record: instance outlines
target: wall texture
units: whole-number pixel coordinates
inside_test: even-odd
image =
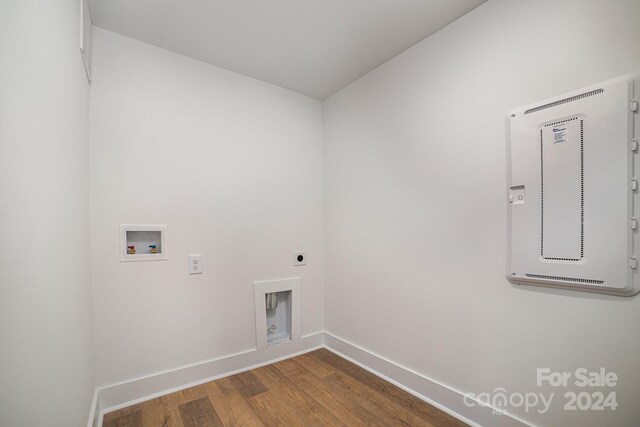
[[[94,78],[90,99],[91,239],[98,385],[104,385],[255,348],[253,280],[302,276],[302,335],[323,330],[322,102],[103,30],[95,27],[93,56]],[[118,256],[119,223],[167,223],[167,261],[121,263]],[[203,253],[204,275],[188,276],[188,254]],[[308,264],[304,267],[292,267],[293,250],[308,250]]]
[[[640,3],[636,0],[532,0],[524,1],[492,0],[330,97],[325,104],[325,287],[327,331],[464,392],[490,392],[501,386],[509,392],[556,392],[554,403],[546,415],[514,408],[513,414],[538,425],[633,426],[640,420],[640,371],[636,362],[640,347],[636,325],[640,324],[640,297],[623,298],[565,291],[510,286],[504,276],[506,244],[506,173],[505,116],[510,109],[640,69]],[[616,389],[619,406],[615,412],[563,412],[565,389],[537,389],[535,372],[537,367],[565,371],[605,368],[617,373],[620,379]]]
[[[3,0],[0,5],[0,189],[0,426],[86,426],[94,386],[91,362],[91,318],[90,307],[88,153],[88,87],[79,50],[80,4],[75,0],[42,1],[26,0]]]

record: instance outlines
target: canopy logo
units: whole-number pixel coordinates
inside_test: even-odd
[[[536,374],[536,387],[564,388],[569,387],[573,388],[563,394],[564,402],[563,410],[572,411],[579,410],[583,411],[590,410],[595,411],[614,410],[618,407],[616,392],[609,389],[617,386],[618,376],[613,372],[608,372],[605,368],[601,368],[597,371],[590,371],[585,368],[579,368],[574,371],[568,372],[553,371],[549,368],[538,368]],[[469,407],[478,406],[491,408],[494,414],[500,415],[507,414],[510,409],[523,407],[526,413],[534,410],[541,414],[545,413],[550,409],[555,397],[555,393],[531,392],[521,392],[508,393],[504,387],[497,387],[492,392],[468,393],[464,396],[464,404]],[[589,390],[580,390],[584,388],[597,389],[593,391]]]
[[[530,392],[522,393],[508,393],[506,389],[499,387],[490,392],[485,392],[476,394],[472,393],[465,394],[464,399],[464,404],[469,407],[478,406],[491,408],[494,415],[499,415],[508,414],[508,408],[515,408],[524,407],[527,413],[531,410],[535,409],[538,413],[542,414],[546,413],[549,409],[554,397],[554,392],[547,395],[543,393]]]

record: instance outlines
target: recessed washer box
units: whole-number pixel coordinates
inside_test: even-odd
[[[142,261],[167,260],[166,240],[166,225],[162,224],[120,224],[120,257],[121,261]]]
[[[507,279],[516,284],[546,286],[626,296],[640,292],[637,259],[639,247],[637,220],[639,210],[637,193],[638,163],[637,133],[640,128],[637,101],[640,81],[637,74],[615,79],[514,110],[507,119],[508,137],[508,173],[507,194],[508,216],[508,242]]]

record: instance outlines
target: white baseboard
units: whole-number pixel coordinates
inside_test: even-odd
[[[464,404],[464,393],[447,386],[405,367],[329,333],[324,332],[324,346],[329,350],[393,384],[424,401],[473,426],[518,427],[529,426],[529,424],[509,414],[495,415],[493,408],[477,404],[471,407]]]
[[[98,415],[91,427],[102,427],[102,416],[106,413],[204,383],[269,364],[315,350],[323,347],[323,332],[318,332],[293,341],[289,341],[262,349],[254,349],[215,359],[174,369],[103,387],[97,389],[97,396],[94,413]]]
[[[93,396],[89,416],[87,424],[87,427],[93,427],[101,425],[101,415],[102,415],[100,406],[99,401],[99,388],[95,388]]]
[[[327,332],[318,332],[295,340],[261,349],[254,349],[111,385],[97,388],[94,394],[88,427],[101,427],[103,414],[204,383],[286,359],[324,347],[428,403],[473,426],[518,427],[530,425],[510,414],[496,415],[491,407],[478,405],[471,407],[464,404],[464,393],[447,386]]]

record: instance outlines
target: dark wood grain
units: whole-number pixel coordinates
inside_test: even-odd
[[[208,397],[204,397],[181,405],[179,407],[184,427],[216,427],[224,425],[220,419],[217,413]]]
[[[216,381],[205,384],[211,401],[225,426],[253,426],[260,427],[264,426],[261,420],[238,389],[236,389],[228,377]]]
[[[137,409],[132,412],[125,412],[121,413],[114,417],[108,418],[105,415],[105,420],[103,420],[103,427],[143,427],[143,417],[141,409]]]
[[[348,361],[325,349],[321,349],[316,352],[317,358],[333,366],[338,370],[348,375],[357,381],[375,391],[379,394],[387,399],[408,410],[428,422],[438,426],[466,426],[465,423],[425,402],[358,366]]]
[[[236,387],[245,398],[249,398],[258,394],[268,391],[264,384],[259,380],[253,372],[249,371],[238,374],[229,377],[229,381]]]
[[[256,401],[279,409],[279,412],[283,412],[290,411],[294,424],[301,425],[334,426],[340,426],[344,424],[319,402],[306,392],[306,390],[284,375],[273,365],[269,365],[255,370],[256,374],[271,391],[262,395],[258,395],[248,400],[254,406],[254,410],[259,416],[263,417],[255,405]],[[271,421],[263,418],[263,422],[267,425],[272,425]]]
[[[306,354],[166,395],[152,400],[107,414],[104,418],[104,427],[193,427],[246,426],[252,427],[277,426],[435,426],[458,427],[467,425],[455,418],[350,362],[325,349]]]
[[[314,399],[320,403],[344,424],[348,426],[367,424],[372,426],[381,425],[374,415],[365,411],[353,399],[345,400],[333,393],[333,390],[318,380],[317,376],[299,363],[299,359],[295,360],[289,359],[276,364],[276,368],[284,375],[292,379]]]

